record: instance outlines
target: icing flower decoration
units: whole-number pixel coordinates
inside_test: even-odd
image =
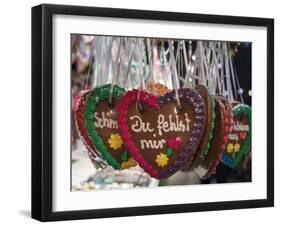
[[[234,148],[232,143],[229,143],[227,146],[227,151],[228,153],[232,153],[233,152],[233,148]]]
[[[108,138],[108,142],[110,147],[111,148],[115,150],[116,150],[122,147],[123,141],[120,135],[118,133],[116,134],[111,134],[109,140]]]
[[[161,153],[156,156],[155,163],[157,163],[158,167],[165,167],[168,163],[169,157],[168,159],[167,155],[161,152]]]
[[[121,164],[121,168],[124,169],[125,169],[136,166],[137,164],[133,158],[129,158],[128,161],[123,161]]]
[[[240,150],[240,144],[238,143],[237,142],[234,146],[234,152],[239,152]]]

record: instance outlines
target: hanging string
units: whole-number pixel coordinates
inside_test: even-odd
[[[99,76],[103,74],[103,69],[104,61],[103,63],[104,57],[105,40],[105,37],[98,37],[98,41],[96,45],[96,55],[98,56],[97,59],[97,66],[96,64],[97,70],[97,85],[101,85],[104,84],[102,80],[103,78],[103,76]]]
[[[137,81],[137,88],[141,87],[139,86],[141,85],[144,89],[144,82],[142,82],[142,76],[144,76],[146,65],[147,60],[146,55],[144,40],[143,38],[138,38],[136,42],[136,50],[135,54],[137,69],[138,69],[137,73],[141,75],[139,81]]]
[[[199,49],[196,61],[199,62],[199,84],[205,85],[206,84],[205,77],[206,77],[204,67],[204,51],[202,41],[198,41],[198,45]],[[199,60],[198,58],[199,56]]]
[[[112,50],[113,42],[113,38],[109,37],[109,43],[106,49],[105,65],[105,69],[103,75],[104,78],[107,82],[108,80],[109,72],[111,64],[110,63],[112,56]]]
[[[184,74],[183,68],[184,64],[183,57],[183,48],[182,41],[178,41],[177,51],[176,55],[176,59],[177,67],[178,77],[180,81],[184,81],[183,77],[182,79],[183,72]]]
[[[124,40],[122,36],[120,39],[120,40],[116,56],[115,63],[114,61],[114,66],[112,72],[112,79],[109,95],[109,103],[111,106],[112,102],[112,98],[114,87],[116,83],[118,75],[119,75],[120,71],[121,59],[119,62],[120,56],[120,52],[123,41]]]
[[[240,88],[240,84],[237,73],[235,67],[234,69],[234,73],[236,80],[238,89],[238,93],[240,97],[241,103],[244,104],[243,93],[243,91],[241,87]]]
[[[82,90],[86,90],[87,88],[90,76],[90,72],[92,67],[93,61],[94,50],[93,45],[93,39],[90,44],[90,54],[89,65],[86,77],[86,81],[84,85],[84,89]]]
[[[194,60],[193,68],[191,69],[193,69],[191,73],[191,75],[193,79],[193,87],[196,83],[197,80],[197,83],[200,83],[200,54],[199,55],[200,47],[199,42],[197,42],[196,47],[194,54],[195,59],[194,57],[193,61]],[[193,57],[194,56],[191,56],[191,60]]]
[[[236,83],[234,69],[233,64],[232,60],[233,62],[233,57],[229,55],[229,61],[231,76],[233,87],[233,89],[234,97],[236,101],[238,100],[237,89]],[[230,49],[230,45],[231,44],[227,43],[228,45],[228,49]]]
[[[149,71],[150,69],[151,63],[149,63],[152,57],[150,51],[149,40],[145,40],[140,38],[138,43],[139,49],[140,51],[142,46],[143,51],[144,51],[143,57],[142,58],[141,54],[141,50],[140,52],[138,55],[138,59],[141,66],[140,69],[140,84],[138,87],[138,91],[136,105],[136,109],[142,113],[144,110],[143,106],[139,103],[140,97],[140,91],[143,90],[144,90],[145,84],[145,77],[147,65],[148,62],[149,66]],[[144,57],[144,61],[143,63],[143,58]]]
[[[131,68],[132,62],[134,57],[133,56],[136,49],[136,44],[134,44],[134,46],[130,54],[129,55],[129,59],[127,69],[125,73],[125,82],[124,82],[128,87],[128,81]]]
[[[217,60],[218,58],[217,64],[218,72],[217,77],[218,93],[219,95],[223,95],[224,94],[223,92],[225,89],[224,84],[224,80],[223,75],[224,77],[223,68],[223,59],[222,55],[221,42],[217,42],[216,44],[217,48],[216,47]]]
[[[212,62],[211,60],[210,65],[211,68],[209,77],[207,78],[208,80],[208,85],[207,83],[208,90],[209,90],[211,94],[215,95],[216,94],[216,90],[217,86],[216,87],[218,76],[218,65],[217,67],[218,62],[215,49],[215,43],[213,42],[211,42],[209,47],[210,49],[210,54],[212,58]]]
[[[156,96],[155,87],[155,77],[153,65],[153,61],[154,53],[153,54],[154,48],[154,42],[156,41],[152,40],[152,43],[150,43],[150,39],[148,37],[146,40],[147,45],[148,61],[149,69],[148,74],[151,74],[151,80],[152,86],[151,84],[152,89],[151,90],[154,96],[155,94]]]
[[[223,42],[223,47],[225,59],[225,84],[226,90],[223,91],[226,93],[229,100],[230,101],[232,102],[234,100],[233,98],[232,87],[230,77],[231,77],[230,73],[229,58],[229,53],[226,42]]]
[[[170,40],[168,41],[169,45],[170,57],[170,62],[172,69],[172,74],[173,82],[175,90],[176,99],[178,107],[181,108],[181,105],[178,92],[179,87],[179,83],[178,78],[176,67],[176,63],[174,55],[173,46],[171,41]]]
[[[184,81],[183,88],[189,88],[193,87],[191,86],[190,77],[191,79],[190,75],[189,64],[187,54],[185,42],[186,41],[182,41],[183,49],[183,55],[186,72],[185,73],[185,77]]]
[[[143,90],[145,82],[144,81],[144,77],[146,64],[142,64],[144,65],[141,65],[140,84],[138,88],[138,92],[137,96],[136,107],[139,111],[143,112],[144,109],[143,109],[142,105],[139,104],[140,92],[142,90]]]
[[[179,77],[184,74],[184,64],[183,55],[183,51],[182,48],[183,50],[182,42],[180,42],[180,73]]]
[[[210,57],[211,53],[210,55],[211,50],[210,52],[210,47],[208,43],[206,42],[204,42],[203,45],[204,50],[203,54],[204,53],[203,57],[205,69],[205,76],[206,74],[205,80],[205,84],[203,84],[207,87],[209,86],[208,82],[209,82],[211,74],[211,68]]]
[[[164,42],[165,41],[161,40],[160,58],[161,72],[161,74],[164,69],[166,72],[167,60],[167,56],[164,44]],[[169,83],[168,79],[164,79],[164,84],[167,88]]]
[[[203,68],[204,72],[203,77],[201,84],[205,85],[206,87],[207,85],[207,83],[208,79],[207,79],[210,75],[208,59],[209,55],[208,46],[202,42],[202,50],[201,54],[203,64]]]

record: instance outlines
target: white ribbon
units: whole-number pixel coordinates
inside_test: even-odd
[[[181,105],[178,92],[179,86],[178,76],[176,68],[176,63],[173,50],[172,43],[169,39],[168,43],[169,42],[170,59],[170,63],[172,68],[172,73],[173,83],[175,90],[176,99],[178,107],[182,108],[181,107]]]
[[[124,39],[122,36],[120,39],[118,48],[112,72],[112,79],[109,95],[109,102],[111,105],[112,101],[112,96],[115,84],[116,84],[117,78],[120,72],[120,68],[121,62],[119,61],[120,59],[120,53],[121,47]]]

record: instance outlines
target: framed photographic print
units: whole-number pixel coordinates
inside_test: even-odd
[[[43,4],[32,8],[32,217],[41,221],[46,221],[127,216],[245,208],[270,207],[274,204],[274,19],[152,11]]]

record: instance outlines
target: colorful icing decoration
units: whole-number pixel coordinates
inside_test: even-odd
[[[237,104],[233,109],[233,121],[234,119],[233,130],[228,135],[227,146],[228,148],[228,144],[233,146],[233,151],[229,153],[228,149],[226,149],[222,155],[221,160],[222,162],[232,168],[235,168],[240,163],[242,159],[249,150],[251,145],[251,108],[248,106],[244,104]]]
[[[136,166],[137,164],[133,158],[129,158],[128,161],[123,161],[121,164],[121,169],[126,169]]]
[[[215,125],[215,116],[216,118],[215,111],[215,101],[213,96],[211,96],[212,109],[211,114],[211,126],[210,130],[209,135],[208,143],[204,152],[204,155],[207,155],[210,148],[210,144],[212,140],[213,136],[214,129]]]
[[[247,133],[245,132],[240,132],[239,135],[240,139],[245,140],[247,136]]]
[[[223,153],[226,147],[229,133],[232,132],[233,126],[233,116],[232,107],[229,101],[225,98],[221,96],[216,97],[220,100],[222,105],[224,117],[224,124],[223,122],[224,127],[223,134],[223,138],[219,147],[219,152],[211,166],[209,170],[208,169],[207,177],[211,176],[211,175],[216,173],[216,169],[218,165],[219,164]]]
[[[173,152],[174,151],[170,148],[168,148],[166,153],[168,157],[169,156],[172,156]]]
[[[119,132],[123,139],[126,149],[140,166],[153,177],[160,179],[169,177],[183,167],[188,162],[190,162],[199,144],[205,128],[206,112],[206,107],[203,99],[196,91],[189,89],[179,89],[178,91],[181,108],[177,104],[175,91],[167,93],[163,96],[157,97],[141,90],[135,90],[129,91],[119,100],[118,107],[118,122]]]
[[[205,130],[202,138],[194,156],[192,163],[189,168],[188,166],[182,170],[189,170],[193,169],[202,163],[207,155],[210,148],[211,143],[213,136],[214,129],[215,123],[215,101],[213,96],[209,94],[209,92],[206,86],[201,85],[197,85],[195,89],[204,99],[206,106],[207,114]]]
[[[237,142],[234,146],[234,152],[236,153],[240,151],[240,144],[238,143]]]
[[[225,109],[224,105],[220,99],[216,97],[215,100],[216,104],[215,105],[215,113],[216,115],[215,120],[214,135],[211,142],[209,151],[204,160],[201,164],[197,166],[194,170],[200,178],[204,179],[208,178],[215,169],[218,161],[220,157],[222,150],[222,146],[225,135],[226,130],[227,130],[225,126]]]
[[[121,169],[128,169],[137,165],[136,161],[132,158],[129,158],[128,161],[123,161],[121,164]]]
[[[166,154],[165,154],[161,152],[161,153],[156,156],[155,163],[158,163],[156,164],[160,167],[165,167],[168,163],[169,159]]]
[[[129,152],[125,151],[123,153],[122,151],[121,158],[122,161],[127,161],[128,159],[128,153]]]
[[[167,143],[168,147],[169,147],[175,151],[179,150],[179,149],[183,143],[183,141],[181,137],[177,137],[175,138],[170,138]]]
[[[87,103],[88,95],[89,97],[91,91],[86,91],[79,99],[79,103],[78,101],[77,106],[75,112],[75,119],[78,131],[79,131],[79,134],[86,147],[88,151],[88,155],[92,162],[96,165],[97,161],[102,161],[100,153],[97,151],[95,147],[87,133],[87,131],[85,127],[84,115],[86,103]]]
[[[85,126],[87,134],[91,140],[96,149],[100,154],[102,158],[111,166],[116,169],[120,169],[123,161],[122,158],[122,154],[124,151],[124,147],[122,139],[118,132],[117,115],[117,107],[118,99],[125,93],[124,89],[115,85],[113,89],[112,98],[112,104],[109,104],[109,100],[108,100],[111,87],[111,83],[103,86],[97,87],[91,91],[88,97],[86,106],[84,114]]]
[[[109,140],[108,138],[109,147],[115,150],[120,149],[122,146],[123,145],[123,141],[120,135],[118,134],[111,134]]]
[[[232,155],[230,156],[234,159],[236,155],[236,153],[240,151],[240,145],[239,143],[235,143],[234,146],[232,143],[228,143],[227,147],[226,148],[227,153]]]
[[[234,147],[232,143],[229,143],[227,146],[227,151],[228,153],[232,153],[234,149]]]

